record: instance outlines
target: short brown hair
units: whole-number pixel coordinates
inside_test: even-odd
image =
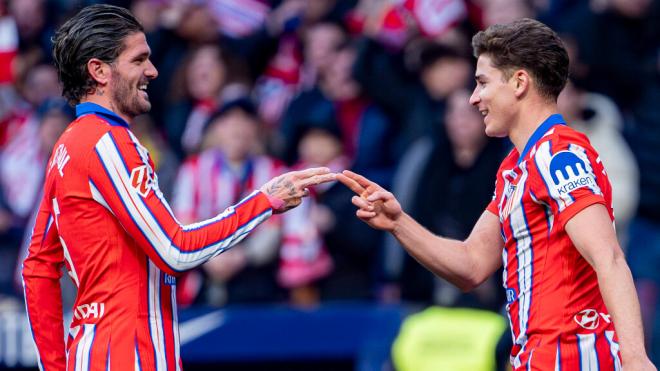
[[[537,89],[542,96],[556,100],[568,80],[569,60],[568,55],[563,43],[557,34],[545,24],[529,18],[523,18],[508,24],[497,24],[477,33],[472,39],[473,52],[475,57],[485,54],[490,57],[493,65],[504,73],[505,78],[510,78],[515,69],[521,68],[527,70],[535,80]]]

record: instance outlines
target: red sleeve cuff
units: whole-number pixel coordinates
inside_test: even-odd
[[[492,213],[499,218],[499,212],[498,207],[495,201],[492,201],[487,205],[486,210]]]
[[[594,194],[584,197],[582,197],[570,205],[565,209],[558,215],[557,220],[561,228],[564,228],[566,224],[570,219],[589,206],[598,203],[602,204],[607,207],[607,204],[603,196]]]

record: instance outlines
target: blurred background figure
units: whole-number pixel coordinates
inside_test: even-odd
[[[338,132],[347,167],[380,180],[385,184],[390,184],[396,160],[397,125],[391,121],[381,107],[373,102],[354,78],[352,72],[356,57],[355,44],[345,42],[332,52],[326,69],[319,70],[317,85],[300,93],[292,102],[282,120],[280,131],[284,145],[283,158],[290,163],[298,161],[297,146],[303,134],[310,128],[318,126],[332,127]],[[326,243],[336,266],[334,272],[320,283],[321,298],[327,300],[350,299],[368,299],[373,297],[376,282],[382,237],[382,233],[366,228],[353,217],[354,212],[350,199],[350,191],[341,186],[332,186],[320,199],[342,223],[337,223],[326,233]]]
[[[202,129],[212,113],[217,110],[220,103],[222,90],[225,84],[226,76],[226,68],[221,56],[220,48],[213,44],[207,44],[199,47],[189,53],[181,67],[178,77],[181,86],[172,90],[172,103],[168,109],[165,125],[171,142],[176,144],[176,149],[180,155],[195,153],[199,151],[202,138]]]
[[[334,265],[325,241],[325,234],[338,223],[337,217],[323,201],[324,194],[333,184],[328,184],[310,190],[310,201],[283,216],[283,239],[280,251],[280,266],[278,272],[278,280],[282,286],[290,290],[290,300],[293,304],[303,306],[318,305],[320,298],[318,281],[328,276],[332,271]],[[346,168],[349,164],[347,157],[343,155],[343,147],[339,130],[335,125],[307,124],[298,144],[298,161],[293,165],[293,169],[301,169],[312,167],[325,166],[336,172]]]
[[[393,189],[398,198],[406,204],[405,208],[427,228],[437,234],[459,239],[466,238],[492,196],[492,184],[482,181],[498,169],[501,159],[506,155],[507,149],[501,140],[487,137],[484,132],[481,115],[468,101],[471,91],[464,87],[460,87],[448,94],[446,112],[434,129],[433,136],[421,138],[412,144],[400,162]],[[385,245],[386,250],[384,266],[387,279],[390,283],[385,289],[382,299],[386,301],[399,300],[416,303],[425,306],[432,305],[468,307],[498,311],[503,304],[503,295],[498,291],[497,277],[493,277],[471,293],[462,293],[452,285],[436,277],[411,257],[403,254],[402,249],[393,238],[387,238]]]
[[[17,267],[24,257],[33,223],[34,212],[41,195],[44,174],[53,146],[61,134],[75,116],[73,110],[62,97],[54,97],[43,100],[26,125],[3,149],[0,156],[0,226],[0,254],[2,254],[0,274],[0,293],[14,295],[21,286],[14,273],[20,273],[20,263]]]
[[[259,133],[261,125],[254,106],[248,98],[240,98],[226,103],[210,116],[205,126],[201,152],[188,158],[182,165],[174,187],[173,212],[182,223],[189,223],[216,215],[245,197],[255,188],[283,172],[284,168],[280,162],[262,154],[263,148]],[[281,293],[276,284],[275,275],[277,264],[276,256],[281,237],[280,226],[281,220],[273,217],[257,229],[234,249],[211,260],[203,265],[203,269],[186,274],[177,287],[178,300],[183,306],[198,303],[220,306],[230,303],[275,301],[281,298]]]

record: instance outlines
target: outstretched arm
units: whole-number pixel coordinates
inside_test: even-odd
[[[615,232],[607,210],[602,204],[593,204],[573,216],[566,224],[566,231],[580,253],[594,269],[597,275],[600,291],[609,312],[612,317],[619,340],[624,370],[656,370],[647,357],[644,346],[642,323],[639,304],[631,274],[623,253],[617,241]]]
[[[246,237],[250,232],[274,213],[283,212],[300,204],[307,193],[307,187],[335,179],[327,168],[317,168],[283,174],[267,183],[260,191],[256,190],[239,202],[213,218],[184,226],[175,217],[159,189],[152,162],[149,158],[147,151],[130,132],[124,129],[114,129],[105,134],[97,143],[89,160],[89,186],[92,197],[114,215],[126,231],[160,269],[171,275],[175,275],[198,266],[232,247]]]
[[[412,256],[433,273],[446,279],[465,291],[472,289],[487,279],[501,264],[501,253],[503,245],[499,232],[499,219],[489,211],[484,212],[476,224],[468,238],[464,241],[453,240],[434,235],[402,210],[394,195],[373,182],[358,174],[348,171],[337,175],[337,180],[346,185],[358,195],[352,197],[353,204],[358,207],[355,215],[372,227],[390,232]]]

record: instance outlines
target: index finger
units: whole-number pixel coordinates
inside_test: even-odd
[[[353,172],[349,170],[343,170],[342,174],[351,179],[357,183],[365,190],[369,188],[369,187],[373,187],[377,189],[378,189],[382,188],[376,183],[359,174]]]
[[[316,167],[314,168],[310,168],[302,170],[291,172],[299,179],[303,179],[312,177],[316,175],[322,175],[330,173],[330,169],[326,167]]]
[[[316,175],[306,178],[305,178],[299,181],[299,186],[304,188],[309,186],[316,185],[327,182],[334,181],[337,175],[333,173],[329,173],[327,174]]]
[[[358,182],[352,179],[341,173],[336,174],[336,180],[348,187],[351,190],[358,195],[363,195],[366,190],[365,188],[361,186]]]

